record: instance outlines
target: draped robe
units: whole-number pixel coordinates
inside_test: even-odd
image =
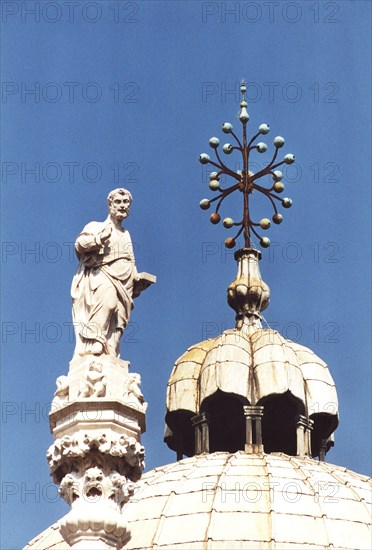
[[[107,241],[101,244],[100,235],[104,227],[110,222],[92,222],[87,225],[76,239],[75,248],[79,261],[79,266],[77,272],[72,281],[71,294],[73,301],[72,313],[76,337],[75,356],[87,353],[94,342],[100,342],[103,347],[103,353],[118,356],[120,338],[129,321],[130,313],[133,306],[132,294],[134,281],[137,275],[132,243],[128,230],[124,229],[119,230],[113,227],[111,235]]]

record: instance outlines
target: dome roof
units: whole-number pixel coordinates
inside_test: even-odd
[[[132,536],[125,548],[131,550],[158,548],[171,549],[255,549],[319,549],[323,548],[354,549],[370,548],[371,535],[369,525],[370,509],[369,505],[371,493],[369,479],[344,468],[308,458],[291,457],[281,453],[257,454],[217,452],[212,454],[196,456],[154,469],[146,473],[138,483],[138,489],[133,498],[124,508]],[[63,550],[70,548],[63,540],[56,524],[43,532],[25,547],[29,550]]]
[[[166,435],[166,441],[171,448],[176,449],[176,439],[179,432],[188,434],[189,443],[184,450],[185,454],[193,454],[191,447],[192,436],[190,418],[198,414],[208,407],[208,401],[219,392],[237,397],[243,405],[259,405],[267,403],[274,396],[277,400],[281,395],[294,404],[295,414],[304,415],[314,421],[313,437],[313,456],[317,455],[319,450],[319,440],[328,438],[338,425],[338,403],[335,385],[326,364],[310,349],[288,340],[272,329],[262,329],[246,331],[234,328],[223,332],[219,337],[207,340],[191,347],[176,361],[168,383],[167,394],[167,412],[166,421],[170,431]]]
[[[252,334],[236,329],[231,329],[223,332],[219,337],[199,343],[191,347],[176,361],[168,383],[167,407],[170,412],[176,410],[189,410],[195,414],[199,412],[202,402],[218,390],[247,397],[250,403],[256,403],[272,394],[282,394],[288,391],[301,402],[310,415],[325,411],[336,417],[338,410],[336,388],[327,366],[312,350],[286,339],[276,331],[269,329],[260,329]],[[333,408],[325,407],[332,402]]]

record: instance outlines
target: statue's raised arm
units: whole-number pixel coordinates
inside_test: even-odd
[[[108,194],[108,218],[103,222],[90,222],[76,238],[75,248],[79,261],[79,266],[72,283],[71,292],[73,303],[72,314],[76,338],[75,357],[89,354],[119,356],[120,348],[120,339],[129,320],[134,298],[156,281],[156,277],[146,273],[138,273],[136,268],[133,247],[129,231],[121,226],[122,221],[128,217],[132,200],[131,192],[119,187]]]

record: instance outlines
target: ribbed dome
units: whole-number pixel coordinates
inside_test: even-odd
[[[133,536],[125,548],[131,550],[160,548],[169,550],[240,549],[248,550],[275,549],[364,549],[370,547],[371,535],[369,528],[370,502],[371,493],[369,479],[344,468],[306,458],[290,457],[281,453],[273,454],[247,454],[243,452],[232,454],[221,452],[208,455],[200,455],[152,470],[142,476],[132,501],[123,507]],[[61,539],[56,523],[30,542],[26,549],[53,550],[64,550],[70,547]]]
[[[275,448],[275,444],[268,441],[273,438],[267,435],[265,443],[265,427],[268,435],[268,426],[279,419],[278,414],[302,415],[314,421],[312,433],[312,456],[319,454],[320,441],[328,438],[338,425],[338,403],[335,385],[326,364],[309,349],[284,338],[276,331],[269,329],[250,331],[231,329],[223,332],[219,337],[202,342],[191,347],[176,362],[169,380],[167,392],[167,413],[166,420],[169,430],[166,434],[166,440],[169,446],[176,450],[179,443],[179,433],[183,438],[183,452],[189,455],[193,454],[193,433],[190,418],[209,409],[217,395],[219,408],[234,409],[232,397],[237,398],[242,405],[266,405],[263,421],[265,450],[283,451],[294,455],[289,449],[291,442],[283,440],[283,448]],[[265,424],[265,414],[275,416]],[[225,450],[234,451],[239,449],[217,449],[211,450]],[[224,429],[219,421],[219,430]],[[226,397],[223,404],[222,394]]]

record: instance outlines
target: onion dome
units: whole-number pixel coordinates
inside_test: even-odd
[[[370,548],[369,522],[371,489],[370,480],[345,468],[313,460],[307,457],[290,457],[282,453],[262,454],[250,454],[241,451],[234,453],[220,452],[192,457],[154,469],[144,474],[138,484],[134,499],[124,506],[123,512],[132,537],[124,546],[125,550],[174,549],[200,550],[243,549],[248,550],[341,549]],[[63,540],[55,523],[28,544],[25,550],[66,550],[71,547]]]
[[[333,443],[332,435],[338,424],[338,402],[335,386],[326,364],[309,349],[284,338],[277,331],[261,326],[261,313],[269,303],[269,288],[261,279],[259,264],[260,252],[254,249],[241,249],[235,255],[238,265],[237,277],[228,288],[228,303],[236,311],[236,328],[224,331],[219,337],[206,340],[191,347],[176,361],[168,383],[165,440],[170,448],[176,451],[178,456],[220,451],[235,452],[242,450],[249,452],[283,452],[292,456],[317,456],[322,459]]]

